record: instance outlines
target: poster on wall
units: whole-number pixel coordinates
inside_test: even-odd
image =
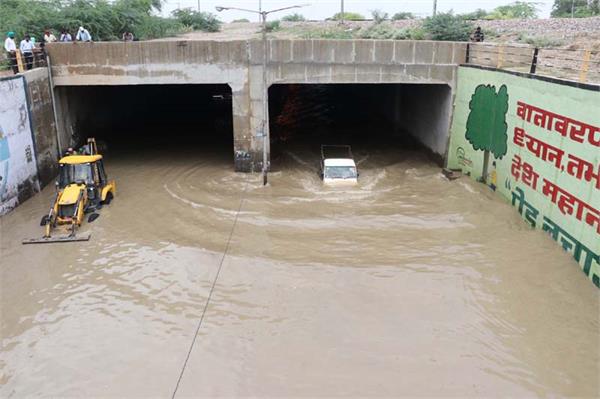
[[[600,91],[574,87],[556,82],[547,82],[502,72],[460,67],[459,82],[447,166],[460,169],[465,173],[486,184],[508,200],[531,227],[544,231],[574,257],[584,272],[595,285],[600,287],[600,109]]]
[[[39,185],[33,140],[26,95],[26,90],[24,78],[19,76],[0,79],[0,215],[5,214],[19,203],[19,199],[25,193],[29,193],[33,191],[39,191]]]

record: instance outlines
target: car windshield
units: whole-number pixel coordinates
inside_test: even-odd
[[[339,179],[357,178],[356,168],[351,166],[330,166],[325,168],[324,178]]]
[[[62,188],[72,183],[79,182],[84,182],[87,184],[93,184],[93,178],[91,165],[89,162],[84,164],[64,164],[60,165],[59,182],[59,186]]]

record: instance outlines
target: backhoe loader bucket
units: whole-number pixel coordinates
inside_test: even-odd
[[[22,240],[22,244],[38,244],[51,243],[70,242],[83,241],[87,241],[91,238],[91,233],[84,234],[78,235],[71,236],[73,235],[66,235],[50,237],[35,238],[29,239]]]

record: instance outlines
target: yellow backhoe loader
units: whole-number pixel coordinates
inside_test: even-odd
[[[59,178],[56,183],[57,191],[53,204],[48,214],[42,217],[40,225],[45,227],[45,235],[41,238],[23,240],[23,244],[51,243],[57,242],[88,241],[91,234],[80,235],[76,234],[77,229],[83,222],[85,215],[89,213],[88,222],[92,222],[100,215],[94,211],[110,203],[114,197],[116,190],[115,180],[108,180],[103,165],[103,156],[98,154],[95,139],[89,138],[87,144],[77,153],[70,153],[59,160]],[[66,230],[66,234],[52,236],[53,230],[60,228]]]

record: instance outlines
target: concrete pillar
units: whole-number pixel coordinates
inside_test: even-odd
[[[235,170],[238,172],[261,172],[263,163],[263,147],[262,126],[263,109],[262,88],[262,71],[261,67],[250,66],[250,79],[241,87],[232,87],[233,126],[234,134],[234,152]],[[270,156],[270,143],[267,143],[267,162],[269,162]],[[268,133],[268,123],[267,123],[265,135]],[[254,82],[252,76],[255,76]],[[256,79],[258,75],[258,82]]]

